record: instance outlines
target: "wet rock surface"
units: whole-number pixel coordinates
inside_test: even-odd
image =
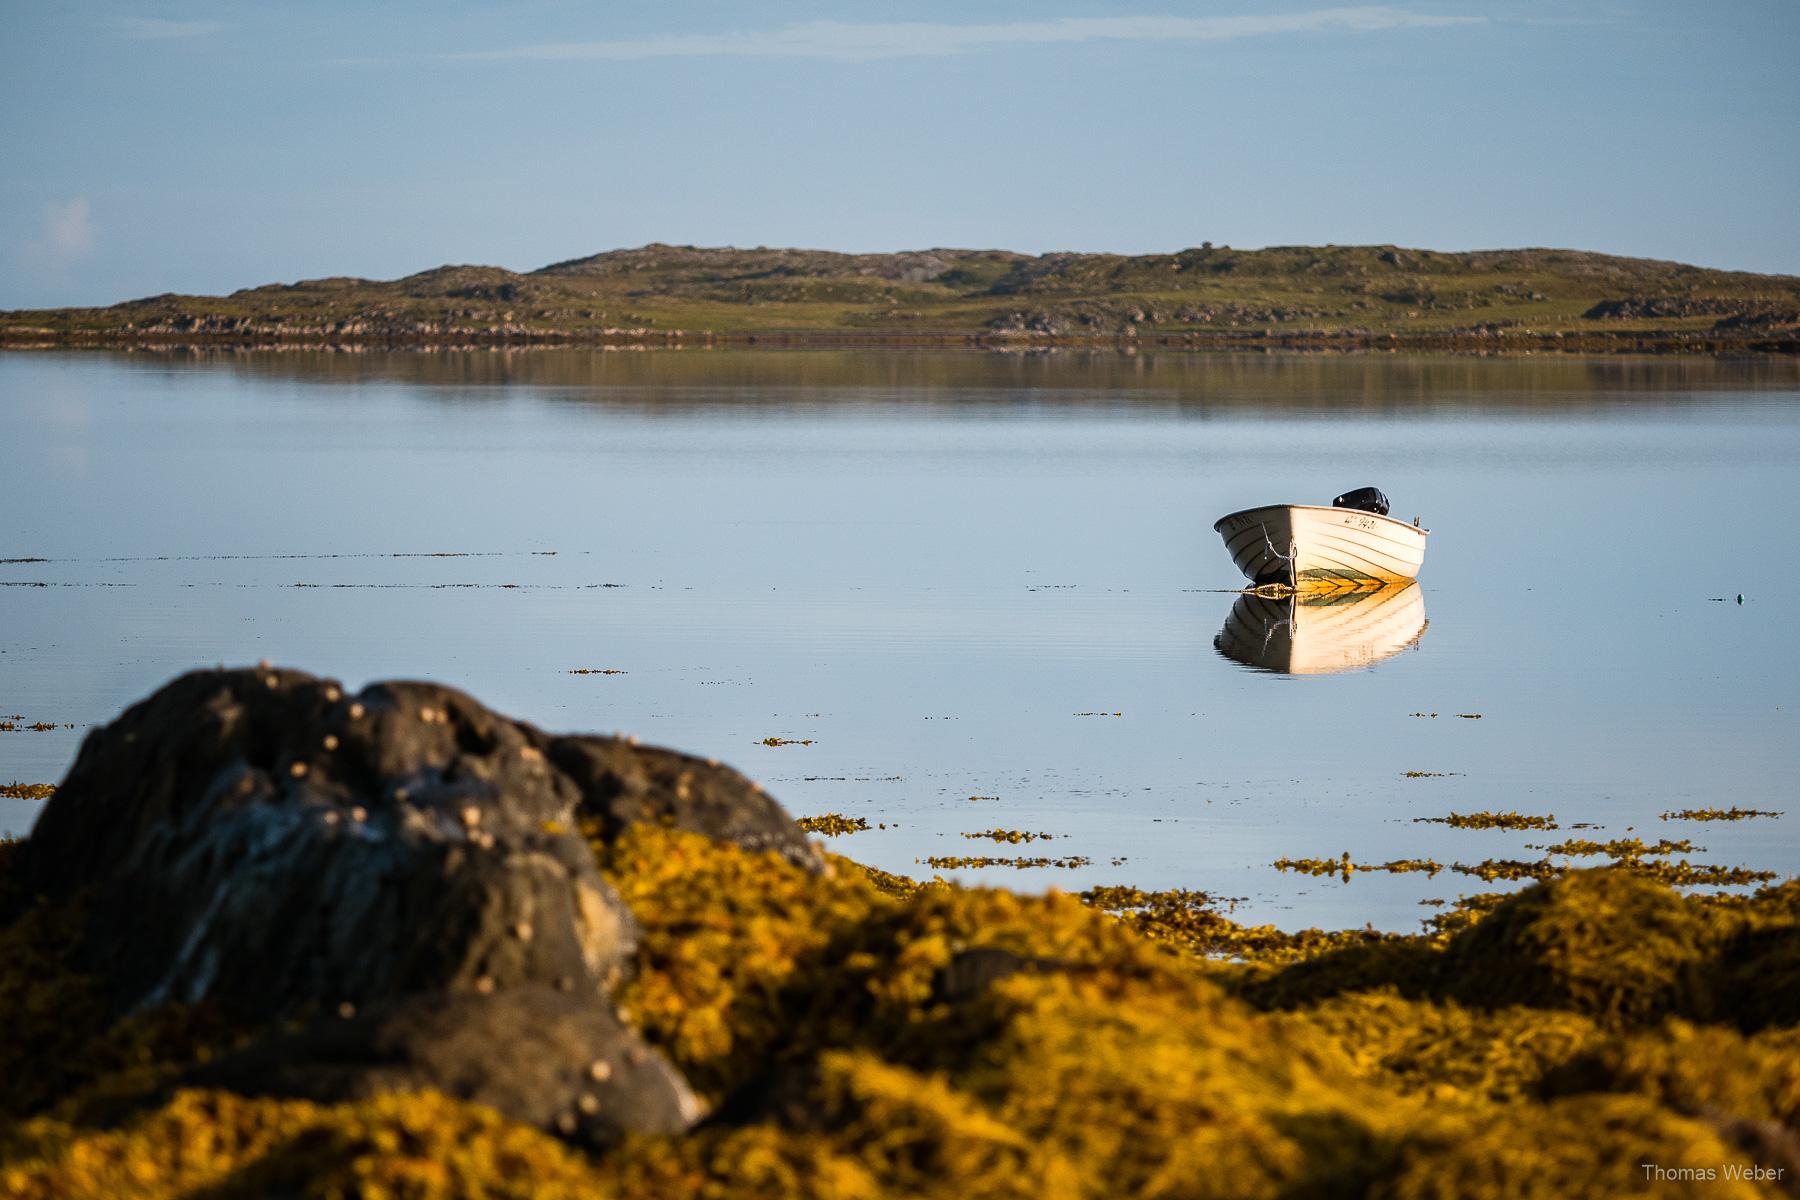
[[[730,769],[608,737],[553,737],[494,713],[459,691],[428,683],[381,683],[351,695],[333,682],[289,670],[202,671],[183,676],[90,736],[20,857],[26,891],[59,899],[92,889],[94,910],[83,957],[103,967],[122,1010],[206,998],[273,1016],[317,1002],[335,1007],[423,989],[540,983],[592,992],[615,977],[632,950],[632,919],[599,873],[577,826],[592,818],[614,833],[632,820],[655,820],[813,862],[817,856],[775,803]]]
[[[631,923],[573,830],[578,792],[549,767],[530,732],[444,687],[385,683],[351,696],[329,681],[287,671],[224,671],[185,675],[91,736],[20,858],[25,887],[55,899],[93,890],[83,958],[104,972],[120,1010],[213,998],[244,1012],[270,1016],[433,988],[568,980],[594,990],[631,950]]]

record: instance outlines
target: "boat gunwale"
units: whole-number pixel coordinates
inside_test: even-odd
[[[1266,504],[1228,513],[1217,520],[1213,526],[1214,532],[1222,532],[1221,528],[1225,522],[1234,518],[1264,511],[1281,510],[1309,510],[1339,513],[1358,513],[1386,521],[1424,537],[1429,535],[1430,529],[1412,524],[1394,517],[1362,509],[1342,508],[1330,505],[1292,504]]]

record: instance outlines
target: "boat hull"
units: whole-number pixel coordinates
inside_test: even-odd
[[[1345,585],[1378,585],[1415,580],[1423,564],[1428,531],[1392,518],[1360,510],[1308,505],[1274,505],[1232,513],[1214,524],[1238,568],[1257,586],[1279,584],[1298,588]]]
[[[1280,596],[1252,593],[1240,594],[1213,645],[1221,655],[1253,668],[1294,675],[1328,674],[1369,667],[1418,645],[1428,625],[1421,589],[1413,581],[1366,588],[1345,586],[1308,589]]]

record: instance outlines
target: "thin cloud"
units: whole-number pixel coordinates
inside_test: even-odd
[[[207,36],[221,31],[225,27],[223,23],[211,20],[176,20],[160,18],[127,17],[118,19],[118,29],[120,36],[130,40],[166,40],[191,38]]]
[[[46,206],[40,243],[52,258],[65,263],[84,257],[93,251],[98,242],[98,231],[93,221],[89,201],[81,196],[64,202]]]
[[[38,226],[12,244],[10,262],[22,275],[56,287],[68,286],[72,281],[76,267],[96,251],[100,238],[89,201],[83,196],[45,205]]]
[[[444,55],[457,60],[627,61],[679,57],[783,57],[853,61],[950,55],[1006,46],[1155,41],[1209,42],[1290,34],[1350,32],[1361,33],[1483,24],[1485,17],[1426,14],[1386,5],[1331,8],[1291,14],[1208,17],[1142,16],[1061,19],[979,24],[907,22],[862,24],[832,21],[803,22],[775,30],[717,34],[672,35],[613,41],[558,42]]]

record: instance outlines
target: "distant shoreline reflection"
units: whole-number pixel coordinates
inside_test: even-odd
[[[1428,625],[1422,590],[1414,581],[1364,590],[1307,591],[1276,597],[1248,593],[1238,596],[1213,644],[1218,654],[1252,669],[1285,674],[1330,674],[1373,666],[1419,644]]]

